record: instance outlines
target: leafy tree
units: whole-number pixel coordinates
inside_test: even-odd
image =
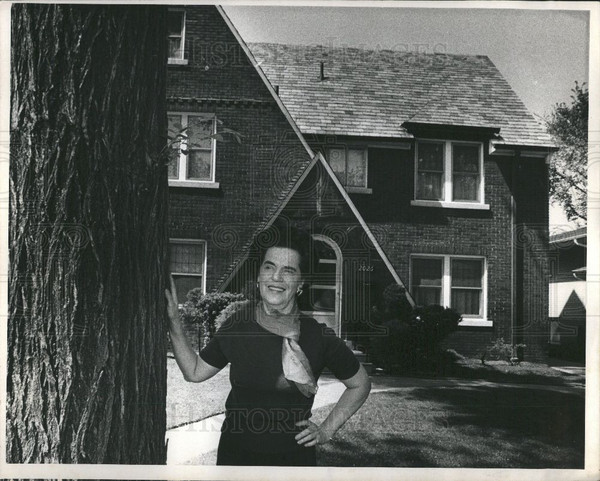
[[[587,188],[588,118],[589,93],[584,84],[580,85],[575,81],[575,87],[572,91],[570,106],[564,103],[556,104],[553,111],[546,122],[549,133],[553,136],[559,147],[559,151],[553,154],[550,169],[550,195],[553,202],[562,206],[569,220],[587,220],[586,200]]]
[[[10,213],[9,218],[10,275],[9,297],[6,456],[10,463],[94,463],[161,464],[167,459],[164,438],[166,423],[166,336],[164,287],[166,283],[168,187],[166,161],[166,6],[14,4],[12,8]]]

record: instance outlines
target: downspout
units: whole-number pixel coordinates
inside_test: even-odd
[[[513,159],[511,171],[511,196],[510,200],[511,216],[511,234],[512,238],[511,255],[511,345],[515,345],[516,341],[515,330],[518,312],[517,307],[517,248],[516,215],[517,217],[516,193],[517,185],[516,181],[517,177],[517,166],[520,159],[520,151],[516,150]]]

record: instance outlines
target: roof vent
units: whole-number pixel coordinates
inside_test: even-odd
[[[324,63],[322,60],[320,63],[320,81],[322,81],[326,79],[326,77],[324,73]]]

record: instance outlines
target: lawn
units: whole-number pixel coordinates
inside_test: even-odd
[[[486,361],[485,365],[481,364],[481,360],[475,359],[464,358],[448,364],[444,373],[447,376],[468,379],[480,379],[495,382],[500,382],[554,385],[558,384],[569,385],[574,383],[585,384],[585,375],[567,375],[544,364],[527,362],[522,362],[518,364],[512,365],[505,361]]]
[[[522,363],[519,367],[496,362],[482,367],[478,360],[461,360],[452,374],[462,374],[460,379],[372,376],[373,390],[366,403],[335,436],[332,442],[319,448],[318,464],[328,466],[466,467],[561,468],[583,468],[584,436],[584,401],[583,376],[568,376],[540,364]],[[168,404],[167,421],[169,429],[222,412],[230,388],[227,368],[211,379],[201,384],[185,383],[173,359],[168,359]],[[331,405],[313,410],[314,421],[321,422],[331,409]]]
[[[547,390],[542,387],[530,388],[487,385],[472,387],[441,387],[431,386],[399,389],[393,392],[376,392],[371,394],[365,404],[336,435],[332,441],[319,449],[318,463],[324,466],[356,466],[518,468],[583,468],[584,438],[584,395]],[[318,423],[329,413],[329,406],[314,411],[313,416]]]

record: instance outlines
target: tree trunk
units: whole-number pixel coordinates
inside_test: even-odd
[[[167,283],[167,173],[164,155],[166,140],[166,7],[156,6],[106,6],[15,4],[12,11],[12,54],[10,204],[10,273],[8,343],[7,460],[12,463],[134,463],[157,464],[165,462],[166,392],[166,336],[164,287]]]

